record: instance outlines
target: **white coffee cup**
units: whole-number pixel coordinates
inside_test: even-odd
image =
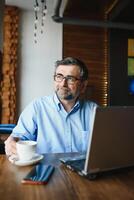
[[[36,152],[36,150],[37,142],[35,141],[28,140],[24,141],[20,140],[16,143],[17,152],[19,159],[24,161],[24,160],[26,161],[31,160],[34,156]]]

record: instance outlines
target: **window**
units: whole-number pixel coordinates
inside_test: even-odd
[[[134,40],[133,38],[129,38],[128,41],[128,88],[129,94],[134,95]]]

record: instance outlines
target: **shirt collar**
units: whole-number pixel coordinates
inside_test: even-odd
[[[61,109],[61,103],[58,98],[56,92],[54,95],[54,100],[58,111],[62,110]]]
[[[62,110],[61,109],[61,105],[62,105],[59,99],[58,98],[56,92],[54,95],[54,100],[58,111]],[[74,111],[79,108],[81,104],[79,99],[78,101],[77,99],[77,101],[71,111]]]

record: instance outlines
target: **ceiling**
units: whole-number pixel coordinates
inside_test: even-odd
[[[66,1],[67,2],[66,7],[64,13],[64,17],[68,17],[72,19],[78,19],[78,18],[90,20],[100,20],[100,19],[104,21],[104,16],[108,15],[107,16],[107,18],[109,22],[120,22],[129,24],[130,22],[132,26],[134,22],[134,10],[133,12],[134,4],[134,0],[46,0],[48,5],[49,4],[53,2],[55,6],[54,5],[53,10],[56,6],[56,4],[61,4]],[[13,5],[21,8],[22,9],[26,9],[33,10],[33,8],[34,0],[5,0],[7,5]],[[55,10],[53,11],[54,15],[60,15],[58,10],[55,14]],[[64,20],[58,21],[56,22],[60,22],[64,23]]]
[[[104,10],[112,4],[113,0],[90,0],[86,1],[86,2],[85,4],[83,0],[68,0],[68,2],[66,8],[66,14],[70,16],[83,17],[89,17],[87,16],[93,15],[95,17],[97,13],[104,13]]]
[[[130,22],[134,22],[134,10],[133,12],[134,6],[134,0],[87,0],[85,4],[83,0],[68,0],[68,1],[65,12],[67,16],[72,17],[70,16],[75,17],[90,18],[97,19],[98,16],[103,16],[104,19],[104,15],[107,14],[108,19],[111,21]]]

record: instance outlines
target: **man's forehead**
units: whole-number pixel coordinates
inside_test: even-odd
[[[73,65],[69,64],[71,65],[60,65],[57,67],[56,72],[65,71],[67,71],[74,72],[72,71],[80,73],[80,70],[78,66],[77,65]]]

